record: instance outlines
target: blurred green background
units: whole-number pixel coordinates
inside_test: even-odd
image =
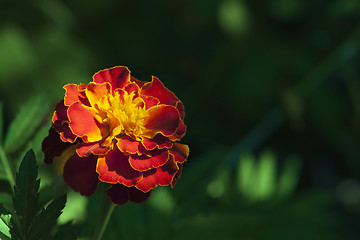
[[[62,86],[68,83],[88,83],[94,73],[102,69],[119,65],[128,66],[134,76],[143,81],[151,81],[151,74],[156,76],[183,101],[186,109],[187,134],[182,141],[190,146],[191,153],[181,179],[173,190],[163,187],[154,191],[149,201],[142,205],[130,204],[117,208],[103,239],[302,239],[360,239],[360,59],[360,1],[356,0],[185,0],[181,1],[141,0],[126,1],[44,0],[20,1],[0,0],[0,100],[3,104],[5,149],[15,168],[25,151],[32,146],[42,166],[41,140],[48,134],[50,112],[64,94]],[[71,220],[86,223],[83,239],[92,234],[99,212],[100,193],[87,199],[70,192],[67,209],[61,219],[62,223]],[[43,201],[65,188],[60,177],[54,177],[50,167],[40,166]],[[0,165],[0,197],[2,201],[10,201],[4,173]],[[22,128],[18,128],[16,122],[27,122]]]

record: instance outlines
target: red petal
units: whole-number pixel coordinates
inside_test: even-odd
[[[146,110],[148,117],[144,119],[144,136],[151,138],[153,138],[156,134],[160,132],[165,136],[170,136],[174,134],[179,125],[180,119],[179,112],[175,107],[167,105],[158,105],[153,107]]]
[[[167,149],[163,149],[159,150],[157,149],[152,151],[149,153],[153,156],[149,157],[145,155],[140,155],[140,156],[135,154],[131,155],[130,156],[129,160],[131,167],[139,171],[146,171],[150,169],[159,167],[163,165],[168,161],[169,157],[169,153]]]
[[[53,161],[54,157],[59,156],[60,156],[63,151],[69,147],[73,145],[73,144],[61,141],[59,134],[57,133],[55,129],[51,127],[49,131],[49,135],[43,140],[42,145],[42,150],[44,153],[44,162],[47,164],[51,164]]]
[[[149,108],[159,104],[160,101],[156,98],[148,96],[143,95],[139,96],[144,100],[145,104],[145,108],[146,110],[149,109]]]
[[[131,75],[130,81],[133,82],[135,82],[140,88],[147,82],[141,81],[139,80],[132,76]]]
[[[177,180],[181,178],[182,172],[183,164],[179,163],[177,164],[179,168],[179,169],[175,175],[171,183],[171,187],[173,188],[177,182]]]
[[[95,83],[102,83],[106,82],[110,83],[112,87],[112,91],[114,91],[118,88],[123,88],[130,83],[130,72],[128,68],[123,66],[119,66],[117,67],[111,68],[100,71],[94,74],[93,78]]]
[[[168,162],[164,165],[158,168],[152,169],[143,173],[143,178],[141,181],[136,184],[136,188],[144,192],[147,192],[152,189],[159,185],[164,186],[169,185],[172,181],[174,177],[174,176],[178,170],[178,166],[176,165],[172,159],[172,158],[171,154]]]
[[[127,85],[124,90],[130,94],[132,92],[136,93],[135,94],[136,97],[138,94],[139,89],[140,89],[138,85],[135,83],[131,83]]]
[[[143,146],[148,150],[152,150],[156,148],[160,149],[165,148],[171,148],[173,144],[172,143],[168,138],[160,134],[156,134],[155,137],[151,139],[147,138],[144,137],[142,141]]]
[[[76,151],[77,153],[80,157],[85,157],[90,155],[88,154],[101,155],[105,155],[110,149],[111,148],[107,146],[105,147],[101,147],[101,141],[97,141],[99,142],[90,143],[86,143],[84,142],[78,143]]]
[[[130,188],[120,184],[115,184],[107,190],[107,194],[110,198],[114,204],[121,205],[123,205],[130,200],[131,201],[137,203],[141,203],[145,201],[149,198],[151,192],[145,193],[133,187]]]
[[[85,196],[89,196],[93,194],[96,190],[99,182],[98,175],[95,170],[96,168],[97,156],[91,155],[88,157],[83,157],[85,158],[80,157],[75,153],[66,163],[64,167],[63,177],[66,183],[74,190]]]
[[[96,170],[99,174],[99,179],[104,182],[111,183],[120,183],[126,186],[130,187],[135,185],[142,177],[141,173],[133,169],[130,165],[128,160],[129,156],[125,155],[116,148],[108,152],[106,156],[99,158]]]
[[[175,95],[175,94],[168,90],[162,83],[158,78],[153,76],[151,82],[144,85],[140,93],[143,95],[150,96],[157,98],[160,102],[160,104],[163,104],[175,106],[176,104],[179,100]]]
[[[95,117],[95,113],[90,109],[86,107],[79,102],[76,102],[70,106],[68,110],[68,114],[70,122],[69,126],[73,133],[78,136],[82,138],[85,142],[93,142],[101,140],[104,137],[108,135],[107,131],[106,126],[102,126]]]
[[[82,84],[78,85],[74,84],[67,84],[69,85],[65,85],[64,88],[66,91],[64,99],[64,102],[65,106],[69,106],[74,103],[74,102],[79,101],[85,105],[88,105],[89,107],[89,103],[86,97],[85,93],[83,89],[84,89],[86,85]]]
[[[85,92],[88,99],[92,107],[101,97],[108,95],[110,92],[111,94],[111,85],[108,83],[99,84],[99,83],[90,82],[87,86]]]
[[[67,113],[68,107],[64,105],[64,100],[62,100],[56,104],[55,111],[53,115],[52,122],[56,125],[60,126],[66,121],[68,121],[68,118]]]
[[[189,153],[189,149],[188,145],[178,143],[174,142],[173,148],[172,148],[169,150],[170,152],[174,157],[174,161],[178,163],[183,163],[187,160]]]
[[[181,119],[180,122],[179,126],[174,134],[168,138],[172,141],[176,141],[179,140],[185,135],[187,127],[183,122]]]
[[[58,133],[59,132],[61,140],[65,142],[67,142],[74,143],[77,138],[77,136],[73,134],[73,133],[69,127],[68,123],[63,123],[63,125],[61,126],[53,125],[53,129],[54,127]]]
[[[120,138],[117,138],[118,142],[117,141],[117,146],[121,152],[126,153],[142,155],[143,154],[148,154],[148,151],[142,146],[140,142],[135,140],[128,136],[124,136]]]
[[[185,116],[184,106],[182,102],[180,101],[178,101],[176,105],[177,110],[178,109],[181,119],[184,120]]]

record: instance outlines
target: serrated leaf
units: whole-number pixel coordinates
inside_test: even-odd
[[[52,240],[65,240],[63,239],[70,240],[77,240],[83,229],[82,225],[76,224],[71,224],[70,222],[66,224],[60,226],[58,232],[53,236]]]
[[[13,200],[14,204],[14,208],[19,219],[19,222],[21,226],[21,232],[23,236],[27,236],[30,225],[35,216],[38,211],[38,195],[40,180],[37,179],[38,169],[36,163],[36,159],[33,150],[29,150],[26,154],[20,166],[19,171],[16,175],[16,184],[14,188],[15,191]]]
[[[61,214],[63,209],[64,209],[66,202],[66,195],[62,195],[51,202],[45,209],[43,208],[40,214],[35,218],[33,223],[29,231],[30,237],[29,239],[37,240],[44,239],[50,239],[50,231],[53,226],[55,226],[58,218]],[[48,231],[44,231],[45,228]],[[62,238],[65,239],[67,238]]]
[[[20,109],[14,119],[11,123],[8,130],[4,143],[4,147],[7,153],[11,153],[23,146],[39,125],[48,110],[47,103],[46,99],[44,95],[38,95],[25,103]]]
[[[19,225],[15,222],[19,222],[14,220],[15,216],[12,216],[10,220],[10,223],[12,227],[10,229],[11,239],[14,240],[18,240],[22,239]]]

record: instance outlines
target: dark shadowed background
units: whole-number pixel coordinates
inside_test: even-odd
[[[154,192],[147,203],[140,205],[130,203],[116,209],[103,239],[300,239],[360,239],[360,61],[360,0],[185,0],[181,1],[139,0],[128,1],[42,0],[20,1],[0,0],[0,100],[3,104],[5,133],[19,112],[28,116],[25,109],[36,105],[41,107],[32,111],[35,133],[28,133],[20,144],[23,150],[9,151],[15,166],[25,150],[33,146],[41,165],[43,156],[40,150],[41,139],[46,136],[52,109],[64,94],[63,86],[68,83],[88,83],[94,73],[102,69],[120,65],[128,66],[133,76],[144,81],[150,81],[152,74],[156,76],[183,101],[186,111],[187,135],[181,140],[190,146],[190,157],[184,167],[183,177],[173,190],[163,187]],[[87,223],[84,238],[91,235],[99,213],[99,193],[87,199],[71,192],[64,214],[61,219],[62,223],[71,220]],[[61,185],[61,178],[55,178],[50,167],[40,166],[43,196],[52,195],[54,186]],[[10,197],[5,191],[0,196],[4,201]]]

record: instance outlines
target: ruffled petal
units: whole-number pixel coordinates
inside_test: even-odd
[[[86,97],[84,89],[85,89],[86,85],[82,84],[78,85],[74,84],[67,84],[69,85],[65,85],[64,88],[66,91],[64,99],[64,102],[65,106],[69,106],[75,102],[79,101],[83,104],[88,106],[90,105]]]
[[[157,98],[149,96],[141,95],[139,96],[144,100],[145,104],[145,109],[148,109],[159,104],[160,102]]]
[[[185,111],[183,103],[180,101],[179,100],[176,104],[176,108],[178,109],[181,119],[184,120],[185,116]]]
[[[131,75],[130,81],[136,83],[140,88],[147,82],[139,80],[132,76]]]
[[[143,137],[145,138],[142,139],[142,145],[148,150],[152,150],[156,148],[160,149],[167,148],[171,148],[173,144],[168,138],[160,134],[156,134],[152,139]]]
[[[68,114],[70,122],[69,126],[73,133],[78,136],[82,138],[86,142],[95,142],[100,140],[104,137],[108,135],[108,132],[105,125],[103,125],[96,119],[94,111],[90,108],[88,108],[79,102],[76,102],[70,106],[68,110]]]
[[[121,152],[125,153],[142,155],[143,154],[149,154],[147,150],[143,147],[139,141],[135,140],[128,136],[124,136],[120,138],[117,138],[117,146]]]
[[[141,203],[145,201],[149,198],[150,194],[150,192],[145,193],[139,190],[134,187],[130,187],[130,188],[120,184],[114,184],[116,185],[112,185],[107,191],[107,194],[113,203],[119,205],[123,205],[130,200],[131,201],[137,203]]]
[[[187,159],[189,155],[189,149],[188,145],[178,143],[174,142],[173,148],[169,149],[171,155],[172,154],[174,157],[174,161],[178,163],[184,163]]]
[[[77,136],[73,134],[68,125],[69,120],[67,114],[68,107],[64,105],[64,100],[61,100],[56,106],[54,114],[52,119],[53,125],[52,127],[58,132],[59,132],[61,140],[65,142],[69,142],[74,143],[77,137]]]
[[[173,135],[169,136],[169,139],[173,141],[177,141],[179,140],[185,135],[187,127],[181,119],[179,125],[179,126],[176,130],[176,131]]]
[[[183,164],[179,163],[177,163],[179,169],[176,173],[171,183],[171,187],[174,188],[175,184],[176,184],[178,179],[180,179],[182,174]]]
[[[92,82],[88,84],[86,89],[85,92],[88,99],[92,107],[93,106],[94,106],[97,101],[102,97],[108,95],[110,92],[111,94],[111,86],[110,84],[106,82],[101,84]]]
[[[116,148],[108,152],[105,157],[100,157],[97,165],[96,170],[99,174],[99,179],[104,182],[115,184],[116,183],[120,183],[125,185],[129,187],[134,186],[137,182],[141,180],[142,174],[131,167],[129,163],[129,156],[125,155]]]
[[[145,129],[143,131],[145,137],[152,138],[159,132],[165,136],[169,136],[173,135],[179,126],[180,118],[178,110],[175,107],[167,105],[158,105],[153,107],[146,110],[148,116],[144,120],[144,125]]]
[[[42,150],[44,153],[44,162],[47,164],[51,164],[53,161],[55,157],[60,156],[63,151],[73,145],[73,144],[67,142],[63,142],[60,138],[59,134],[55,129],[51,127],[49,131],[49,135],[43,140],[42,145]]]
[[[160,167],[144,172],[143,171],[143,176],[142,180],[135,185],[135,187],[144,192],[147,192],[159,185],[164,186],[169,185],[172,181],[174,177],[174,176],[178,170],[178,166],[174,163],[171,154],[170,157],[166,164]]]
[[[146,171],[150,169],[159,167],[163,165],[168,161],[169,157],[169,151],[166,149],[162,149],[160,150],[156,149],[150,152],[151,156],[151,157],[144,155],[140,155],[140,156],[136,154],[130,155],[129,161],[132,168],[139,171]]]
[[[52,122],[56,125],[61,126],[65,121],[69,121],[68,120],[67,112],[68,108],[69,107],[64,105],[64,100],[62,100],[56,104],[55,111],[52,118]]]
[[[75,154],[69,158],[64,167],[63,176],[66,183],[75,191],[80,192],[80,194],[85,196],[89,196],[96,192],[97,187],[99,182],[98,175],[95,170],[97,160],[97,156],[91,155],[88,157],[83,157],[85,158],[80,157],[76,154]]]
[[[164,104],[169,105],[176,106],[176,103],[180,100],[175,96],[176,95],[166,88],[158,78],[153,76],[151,81],[150,83],[146,83],[142,88],[140,94],[157,98],[160,102],[160,104]]]
[[[128,68],[123,66],[119,66],[117,67],[111,68],[100,71],[94,74],[93,79],[95,83],[102,83],[106,82],[110,83],[112,87],[112,91],[114,91],[118,88],[123,88],[130,83],[130,72]]]
[[[77,154],[81,157],[86,157],[90,155],[90,154],[99,155],[104,155],[110,150],[110,146],[104,146],[106,147],[101,146],[101,142],[103,141],[99,141],[97,142],[92,142],[88,143],[82,142],[77,144],[77,148],[76,150]]]

